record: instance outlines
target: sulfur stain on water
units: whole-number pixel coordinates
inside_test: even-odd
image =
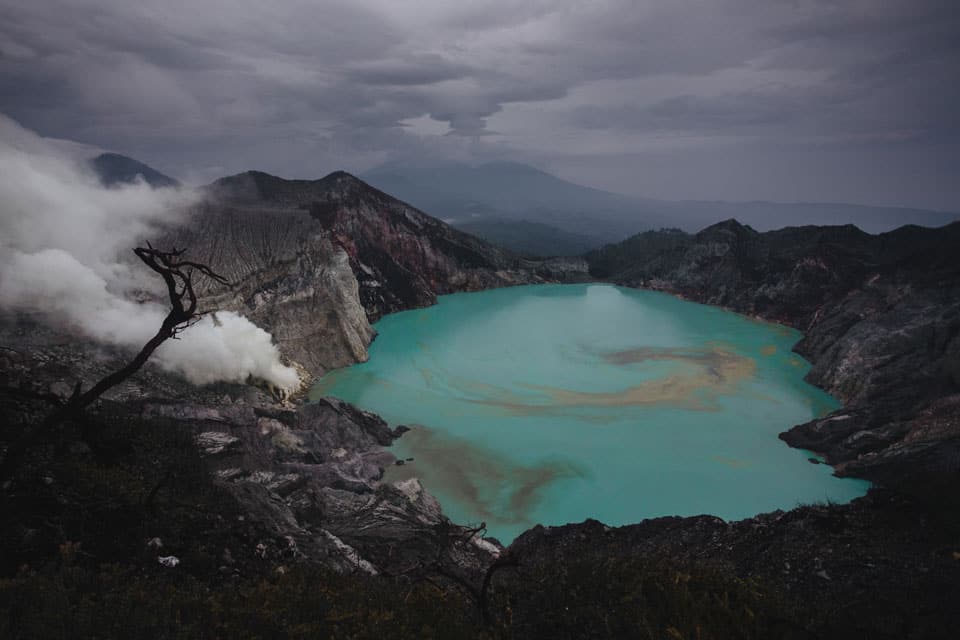
[[[529,519],[532,506],[539,501],[542,489],[562,479],[583,478],[587,473],[570,460],[545,458],[534,463],[522,463],[502,454],[497,450],[423,427],[418,425],[404,436],[407,445],[417,453],[414,463],[391,467],[386,475],[386,481],[397,481],[419,476],[427,485],[440,486],[459,503],[464,504],[476,520],[486,522],[488,527],[509,526],[529,526],[533,524]]]
[[[315,395],[334,395],[385,417],[392,424],[421,424],[393,445],[397,455],[415,461],[388,470],[385,481],[419,476],[455,522],[487,522],[489,532],[507,542],[533,524],[555,525],[595,518],[616,525],[662,515],[712,514],[729,519],[825,499],[844,501],[863,494],[866,483],[833,477],[828,466],[808,464],[806,452],[788,448],[776,435],[839,406],[832,397],[802,381],[810,366],[798,357],[770,357],[788,352],[801,335],[794,330],[660,294],[601,285],[540,285],[440,297],[435,307],[390,315],[380,320],[368,362],[329,374],[314,388]]]

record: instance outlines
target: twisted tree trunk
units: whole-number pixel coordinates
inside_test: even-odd
[[[157,332],[126,365],[102,378],[86,391],[81,393],[82,382],[76,383],[72,396],[38,424],[28,428],[18,439],[11,443],[0,466],[0,485],[12,479],[22,463],[28,451],[37,444],[58,424],[78,414],[94,402],[104,393],[132,376],[145,364],[156,349],[168,339],[175,339],[179,333],[199,320],[202,314],[197,312],[197,299],[193,286],[193,276],[196,271],[228,287],[228,281],[203,264],[182,260],[183,250],[162,251],[155,249],[148,243],[146,248],[138,247],[133,251],[148,267],[160,274],[167,286],[171,308]]]

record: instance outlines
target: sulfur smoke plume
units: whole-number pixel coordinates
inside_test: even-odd
[[[138,349],[156,332],[168,310],[159,303],[134,301],[135,292],[165,292],[152,272],[129,257],[132,248],[158,233],[163,226],[179,223],[196,196],[188,190],[168,188],[154,189],[143,182],[104,189],[88,167],[62,153],[59,146],[26,130],[0,114],[0,307],[38,315],[48,322],[63,326],[101,342]],[[220,311],[214,317],[208,316],[182,333],[180,339],[164,343],[156,352],[153,360],[168,370],[180,372],[195,384],[223,381],[242,382],[252,375],[285,390],[299,386],[297,371],[284,365],[270,335],[238,314]]]

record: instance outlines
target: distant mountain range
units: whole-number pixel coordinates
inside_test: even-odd
[[[492,163],[474,167],[454,164],[441,167],[405,167],[397,165],[384,165],[361,175],[370,184],[438,217],[453,225],[494,241],[510,238],[514,249],[524,253],[547,251],[561,255],[572,250],[579,252],[584,244],[590,248],[625,238],[643,229],[671,226],[671,221],[664,217],[638,222],[637,201],[628,197],[571,183],[529,166],[516,163]],[[553,228],[549,234],[559,241],[544,248],[542,234],[545,225]]]
[[[480,217],[451,223],[456,228],[524,256],[578,256],[605,243],[598,237],[567,231],[551,225],[527,220],[513,220],[496,217]]]
[[[511,237],[515,249],[531,248],[542,227],[519,227],[516,223],[523,221],[548,225],[577,236],[596,246],[628,237],[643,230],[669,228],[695,231],[720,221],[735,218],[760,231],[803,225],[830,225],[853,224],[870,233],[887,231],[906,224],[938,227],[960,218],[960,214],[918,209],[827,203],[724,202],[718,201],[669,201],[631,197],[577,185],[526,165],[514,163],[494,163],[474,166],[452,164],[440,167],[407,167],[395,164],[380,166],[361,176],[376,187],[461,228],[474,229],[477,234],[495,241],[497,236]],[[560,253],[578,245],[570,238],[561,236],[563,242],[551,246]]]
[[[852,224],[869,233],[885,232],[907,224],[937,228],[960,218],[960,214],[919,209],[827,203],[778,203],[772,202],[668,201],[625,196],[572,183],[527,165],[516,163],[492,163],[475,166],[456,164],[432,167],[419,167],[394,164],[380,166],[360,176],[370,185],[464,231],[522,255],[537,256],[571,256],[626,238],[645,230],[670,228],[694,231],[733,217],[761,232],[791,226]],[[90,161],[105,186],[131,182],[141,177],[154,187],[177,186],[180,182],[132,158],[107,152]]]

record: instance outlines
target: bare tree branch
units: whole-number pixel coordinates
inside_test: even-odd
[[[193,274],[197,272],[224,286],[230,286],[228,280],[203,264],[181,259],[185,250],[160,251],[148,243],[146,248],[135,248],[134,252],[142,262],[162,277],[166,285],[171,308],[157,332],[126,365],[101,379],[85,392],[81,392],[82,383],[78,381],[70,398],[33,429],[28,428],[24,434],[10,445],[0,466],[0,484],[12,478],[30,447],[34,445],[50,430],[63,421],[77,414],[94,402],[105,392],[132,376],[145,364],[156,349],[167,339],[174,339],[184,330],[199,320],[201,315],[197,311],[198,301],[193,286]]]

